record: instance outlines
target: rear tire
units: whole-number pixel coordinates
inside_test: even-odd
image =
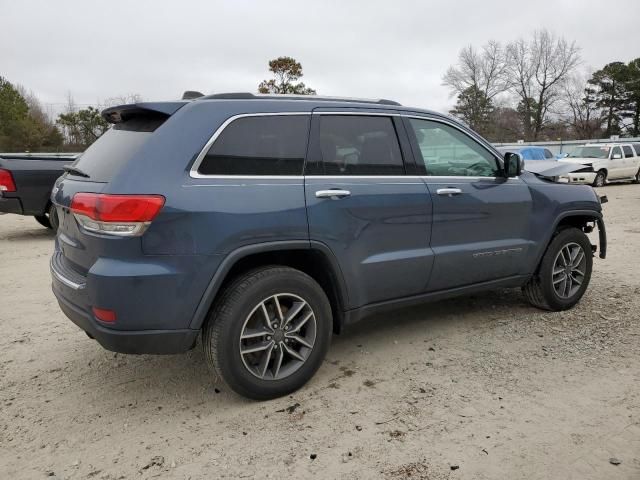
[[[567,228],[559,232],[551,241],[542,259],[538,271],[523,288],[523,292],[530,303],[535,307],[547,310],[558,311],[570,309],[581,299],[588,286],[592,271],[593,258],[591,244],[587,236],[578,228]]]
[[[45,227],[45,228],[52,229],[52,226],[47,215],[37,215],[33,217],[35,218],[35,220],[41,225]]]
[[[315,373],[322,363],[329,347],[332,331],[332,314],[330,304],[323,290],[311,277],[300,271],[287,267],[269,266],[247,272],[232,282],[217,300],[203,329],[203,347],[208,366],[236,393],[252,399],[263,400],[279,397],[290,393],[302,387]]]
[[[59,221],[56,208],[52,203],[47,208],[45,215],[38,215],[34,217],[38,223],[47,228],[53,230],[54,234],[56,232],[59,226]]]
[[[640,169],[639,169],[634,178],[633,183],[638,184],[640,184]]]
[[[593,187],[601,187],[605,186],[606,182],[607,175],[605,171],[601,170],[597,173],[597,174],[592,184]]]

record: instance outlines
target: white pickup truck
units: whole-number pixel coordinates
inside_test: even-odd
[[[578,147],[560,162],[583,164],[584,168],[566,175],[568,183],[586,183],[596,187],[601,187],[610,182],[617,181],[633,181],[640,184],[640,143],[609,143],[605,144],[588,144]]]

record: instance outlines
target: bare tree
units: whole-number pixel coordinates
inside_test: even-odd
[[[558,100],[562,91],[563,83],[580,62],[579,48],[573,42],[569,42],[562,37],[557,37],[546,29],[535,32],[530,40],[519,39],[507,45],[507,73],[511,89],[520,99],[518,110],[521,114],[524,128],[527,139],[536,140],[547,123],[551,120],[550,116],[554,105]]]
[[[478,51],[471,44],[460,51],[457,64],[449,68],[443,77],[443,85],[450,87],[452,95],[457,95],[457,103],[450,113],[463,120],[474,129],[482,134],[487,135],[490,131],[491,115],[494,108],[494,98],[508,88],[506,80],[506,57],[504,49],[498,42],[491,40]]]
[[[460,51],[457,65],[449,68],[443,77],[443,85],[450,87],[454,95],[459,95],[471,88],[480,91],[488,101],[492,101],[495,96],[505,91],[508,86],[506,79],[506,57],[504,49],[498,42],[491,40],[482,47],[481,51],[477,51],[473,46],[469,45]]]

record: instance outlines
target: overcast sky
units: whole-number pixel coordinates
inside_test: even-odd
[[[596,69],[613,60],[627,61],[640,56],[640,0],[565,0],[505,1],[499,0],[347,1],[302,0],[288,1],[178,1],[0,0],[0,75],[33,91],[45,103],[60,109],[70,91],[78,104],[92,104],[109,97],[138,93],[146,100],[177,99],[184,90],[194,89],[207,93],[231,91],[256,91],[259,81],[269,77],[267,60],[284,55],[292,56],[303,64],[304,82],[320,94],[395,99],[404,104],[445,111],[455,102],[440,81],[447,67],[455,62],[459,50],[467,44],[480,46],[490,38],[506,42],[545,27],[574,41],[582,48],[583,68]]]

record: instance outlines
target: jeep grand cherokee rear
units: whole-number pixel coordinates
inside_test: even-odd
[[[543,309],[559,310],[573,307],[587,290],[595,249],[586,234],[598,225],[600,256],[606,255],[606,239],[600,203],[591,186],[557,184],[523,171],[517,154],[503,157],[484,139],[450,118],[429,111],[405,108],[391,101],[359,101],[316,97],[294,98],[230,94],[188,101],[126,105],[108,109],[102,114],[115,125],[89,148],[59,181],[52,199],[61,220],[51,264],[54,292],[68,317],[106,348],[126,353],[175,353],[191,349],[201,331],[206,361],[234,391],[259,400],[289,393],[305,384],[320,366],[334,332],[376,311],[500,287],[522,287],[529,302]]]

